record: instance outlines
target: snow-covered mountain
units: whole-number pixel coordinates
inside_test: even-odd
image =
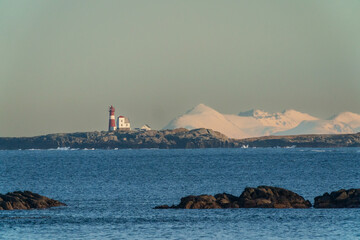
[[[275,133],[274,135],[289,135],[310,134],[330,134],[349,133],[353,133],[355,132],[353,128],[352,128],[347,124],[342,122],[338,122],[334,120],[314,120],[312,121],[302,121],[299,125],[294,128],[288,130]]]
[[[182,127],[190,129],[201,128],[206,128],[215,130],[220,132],[228,136],[245,136],[246,134],[238,127],[235,124],[228,120],[226,116],[207,106],[203,104],[199,104],[199,105],[188,111],[183,115],[171,121],[164,129],[173,129]]]
[[[338,122],[342,122],[347,124],[357,132],[360,132],[360,114],[358,114],[350,112],[343,112],[339,114],[332,117],[330,120],[333,120]]]
[[[360,131],[360,115],[349,112],[341,113],[333,117],[329,120],[322,120],[305,113],[299,112],[295,110],[287,110],[277,113],[270,113],[260,110],[252,110],[244,112],[240,112],[238,115],[222,114],[204,104],[200,104],[195,107],[184,114],[172,120],[164,129],[173,129],[182,127],[190,129],[201,128],[209,128],[220,132],[232,138],[242,138],[263,136],[270,135],[287,135],[310,134],[319,134],[352,133]]]

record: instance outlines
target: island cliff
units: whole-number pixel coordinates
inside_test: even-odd
[[[6,137],[0,138],[0,150],[35,149],[46,149],[63,147],[78,148],[82,149],[86,148],[109,149],[117,148],[121,149],[128,148],[159,148],[163,149],[188,148],[238,148],[246,146],[251,147],[289,147],[293,146],[300,147],[360,147],[360,133],[354,134],[316,135],[278,136],[272,136],[242,139],[232,139],[227,137],[219,132],[204,128],[191,130],[181,128],[170,130],[130,131],[117,131],[109,132],[105,131],[99,132],[63,133],[51,134],[33,137]]]

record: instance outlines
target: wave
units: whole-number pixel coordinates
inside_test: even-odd
[[[326,150],[310,150],[313,152],[326,152]]]
[[[57,151],[62,151],[75,150],[79,150],[79,148],[75,148],[65,147],[57,147],[59,148],[54,149],[56,148],[47,149],[47,150],[52,151],[56,150]]]
[[[20,150],[35,151],[62,151],[75,150],[79,150],[79,148],[62,147],[61,147],[57,147],[59,148],[42,149],[30,148],[32,149],[17,149]]]

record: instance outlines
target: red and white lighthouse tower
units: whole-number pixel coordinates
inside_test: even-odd
[[[115,108],[111,105],[109,109],[109,131],[113,131],[116,130],[115,118],[114,111],[115,113]]]

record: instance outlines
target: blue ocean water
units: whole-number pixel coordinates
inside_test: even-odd
[[[222,209],[200,210],[154,210],[154,206],[164,204],[178,204],[181,197],[192,194],[213,194],[225,192],[239,196],[246,186],[270,185],[287,188],[303,196],[313,202],[315,196],[343,188],[360,188],[360,148],[310,149],[302,148],[280,149],[275,148],[255,149],[219,149],[163,150],[152,149],[140,150],[38,150],[0,151],[0,193],[18,190],[29,190],[64,202],[69,206],[42,210],[29,210],[0,211],[0,239],[360,239],[360,209]]]

